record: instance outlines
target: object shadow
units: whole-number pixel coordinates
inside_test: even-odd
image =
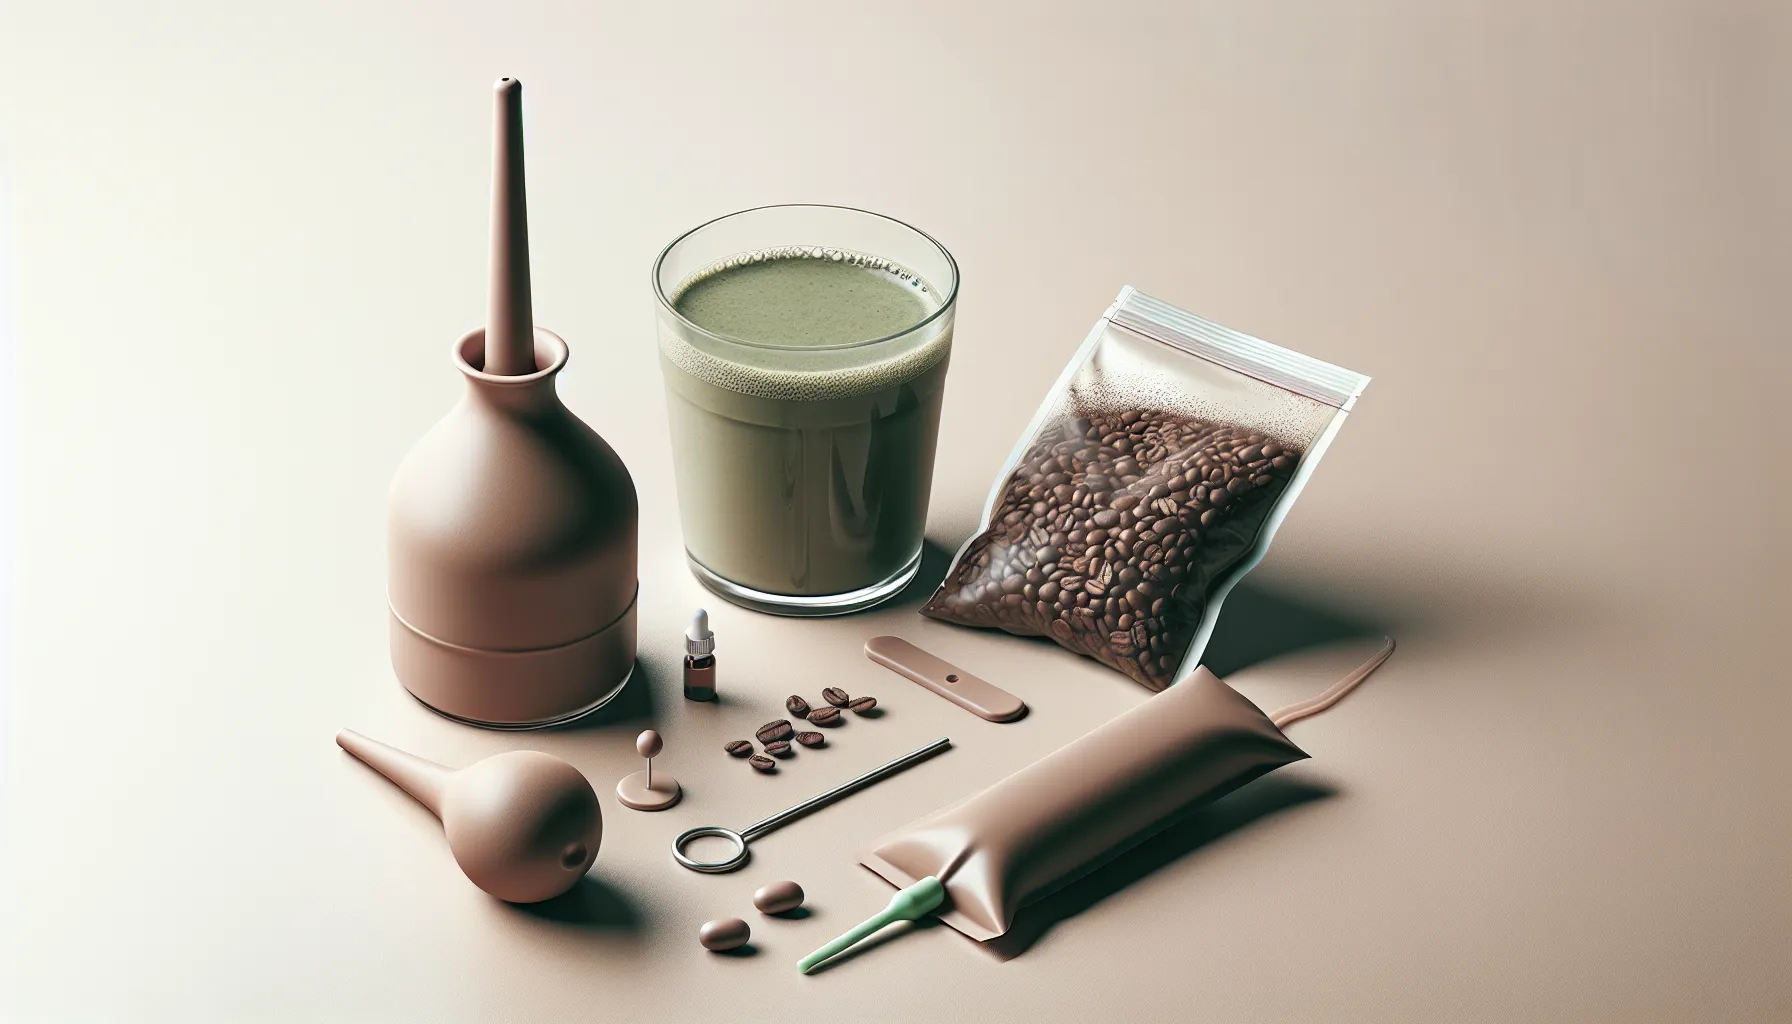
[[[760,951],[753,943],[749,942],[732,949],[713,951],[713,955],[734,958],[750,958],[758,955]]]
[[[1102,900],[1175,861],[1269,816],[1336,795],[1333,787],[1308,781],[1266,776],[1192,812],[1173,825],[1070,884],[1020,909],[1007,933],[980,945],[1003,961],[1023,954],[1059,923],[1088,910]]]
[[[566,892],[548,900],[530,904],[510,904],[523,914],[545,920],[592,930],[635,932],[640,931],[641,921],[638,911],[618,890],[588,874]]]
[[[636,722],[651,722],[654,715],[653,693],[655,682],[652,675],[653,670],[643,661],[637,660],[633,674],[623,689],[607,704],[593,712],[561,727],[567,731],[602,728]]]
[[[930,539],[923,539],[921,554],[921,564],[916,574],[906,587],[885,604],[878,606],[882,609],[913,607],[917,608],[930,598],[943,579],[950,565],[953,553]]]
[[[1393,632],[1391,625],[1331,607],[1315,600],[1243,581],[1237,585],[1223,603],[1219,617],[1201,662],[1222,679],[1247,667],[1302,650],[1343,641],[1387,636]]]

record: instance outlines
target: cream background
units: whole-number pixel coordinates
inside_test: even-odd
[[[1792,1017],[1786,735],[1787,239],[1792,237],[1791,37],[1785,8],[1768,4],[1383,2],[1359,4],[735,4],[7,3],[0,10],[0,163],[13,431],[13,612],[6,662],[2,1017],[9,1021],[315,1020],[1762,1021]],[[930,533],[945,548],[961,542],[1015,436],[1092,321],[1123,282],[1376,378],[1263,565],[1220,626],[1219,669],[1267,707],[1320,689],[1392,631],[1401,651],[1357,696],[1291,734],[1315,755],[1123,864],[1137,880],[1082,899],[1024,955],[1003,964],[944,928],[923,929],[807,980],[793,960],[882,904],[888,892],[851,858],[881,833],[1008,773],[1145,697],[1132,683],[1045,646],[921,621],[908,604],[825,624],[770,620],[705,599],[680,562],[647,285],[648,260],[672,235],[712,215],[772,201],[840,201],[909,218],[954,249],[965,278]],[[525,80],[536,314],[573,346],[562,392],[631,465],[643,498],[642,621],[649,716],[521,740],[440,721],[403,695],[385,662],[381,502],[395,462],[457,395],[448,344],[481,319],[490,80]],[[331,746],[343,724],[454,765],[525,743],[573,760],[603,793],[608,832],[585,903],[542,916],[495,904],[461,879],[428,815]],[[664,846],[684,826],[748,822],[942,733],[959,749],[760,842],[748,871],[713,879],[672,867]],[[718,746],[831,682],[889,705],[775,779],[756,778]],[[897,631],[1020,693],[1035,710],[1022,724],[990,726],[864,661],[862,640]],[[694,944],[699,922],[749,910],[753,887],[788,875],[810,889],[812,918],[755,924],[757,957],[714,958]],[[726,704],[693,708],[676,697],[677,629],[700,599],[714,612]],[[651,720],[688,798],[658,817],[619,809],[610,791]]]

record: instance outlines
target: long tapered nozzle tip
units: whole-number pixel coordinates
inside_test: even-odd
[[[529,262],[524,154],[523,105],[520,80],[507,76],[494,83],[493,171],[484,373],[497,376],[517,376],[535,373],[541,367],[536,359]]]
[[[806,975],[825,962],[842,953],[887,925],[899,921],[916,921],[941,906],[945,897],[945,885],[935,876],[928,876],[895,893],[885,909],[798,962],[799,972]]]

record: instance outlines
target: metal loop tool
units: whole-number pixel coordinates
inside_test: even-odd
[[[951,741],[943,737],[869,771],[831,790],[772,815],[737,832],[720,826],[700,826],[681,833],[672,842],[673,859],[688,869],[704,873],[726,873],[742,867],[748,861],[748,843],[807,813],[899,772],[948,748]],[[694,840],[706,837],[718,837],[728,840],[734,847],[732,854],[722,860],[710,861],[697,860],[687,855],[684,848]]]

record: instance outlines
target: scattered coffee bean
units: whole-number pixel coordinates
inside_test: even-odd
[[[921,611],[933,618],[1024,635],[1049,636],[1065,648],[1103,662],[1156,690],[1168,685],[1199,625],[1213,584],[1229,575],[1254,547],[1259,531],[1296,471],[1301,452],[1286,442],[1248,428],[1161,409],[1084,410],[1043,427],[1026,448],[986,526]]]
[[[835,707],[845,707],[850,700],[849,695],[843,690],[836,687],[828,687],[823,690],[823,698],[831,705]]]
[[[813,710],[808,720],[811,724],[824,727],[831,727],[839,724],[842,719],[840,710],[835,707],[824,707]]]
[[[787,913],[802,905],[805,895],[801,887],[793,881],[784,880],[771,883],[757,890],[753,895],[753,903],[757,909],[766,914],[776,914]]]
[[[756,732],[756,738],[763,744],[789,739],[793,735],[794,730],[789,720],[781,719],[762,725]]]
[[[764,745],[764,753],[779,758],[789,758],[793,752],[788,741],[775,741]]]
[[[863,714],[874,709],[877,705],[876,699],[868,696],[854,698],[847,704],[847,708],[856,714]]]
[[[776,771],[776,762],[770,758],[762,755],[754,754],[748,760],[750,765],[755,769],[763,773],[771,773]]]
[[[745,944],[750,939],[750,929],[747,923],[739,918],[726,918],[708,922],[701,927],[699,937],[701,945],[708,950],[723,951],[735,949]]]
[[[788,712],[795,718],[800,720],[808,718],[811,708],[805,699],[797,695],[792,695],[787,698],[785,705]]]
[[[797,743],[807,747],[820,747],[825,745],[826,739],[822,733],[811,731],[802,731],[795,734],[794,738]]]
[[[753,751],[753,744],[746,740],[734,740],[725,745],[725,751],[732,756],[742,758],[750,756]]]

